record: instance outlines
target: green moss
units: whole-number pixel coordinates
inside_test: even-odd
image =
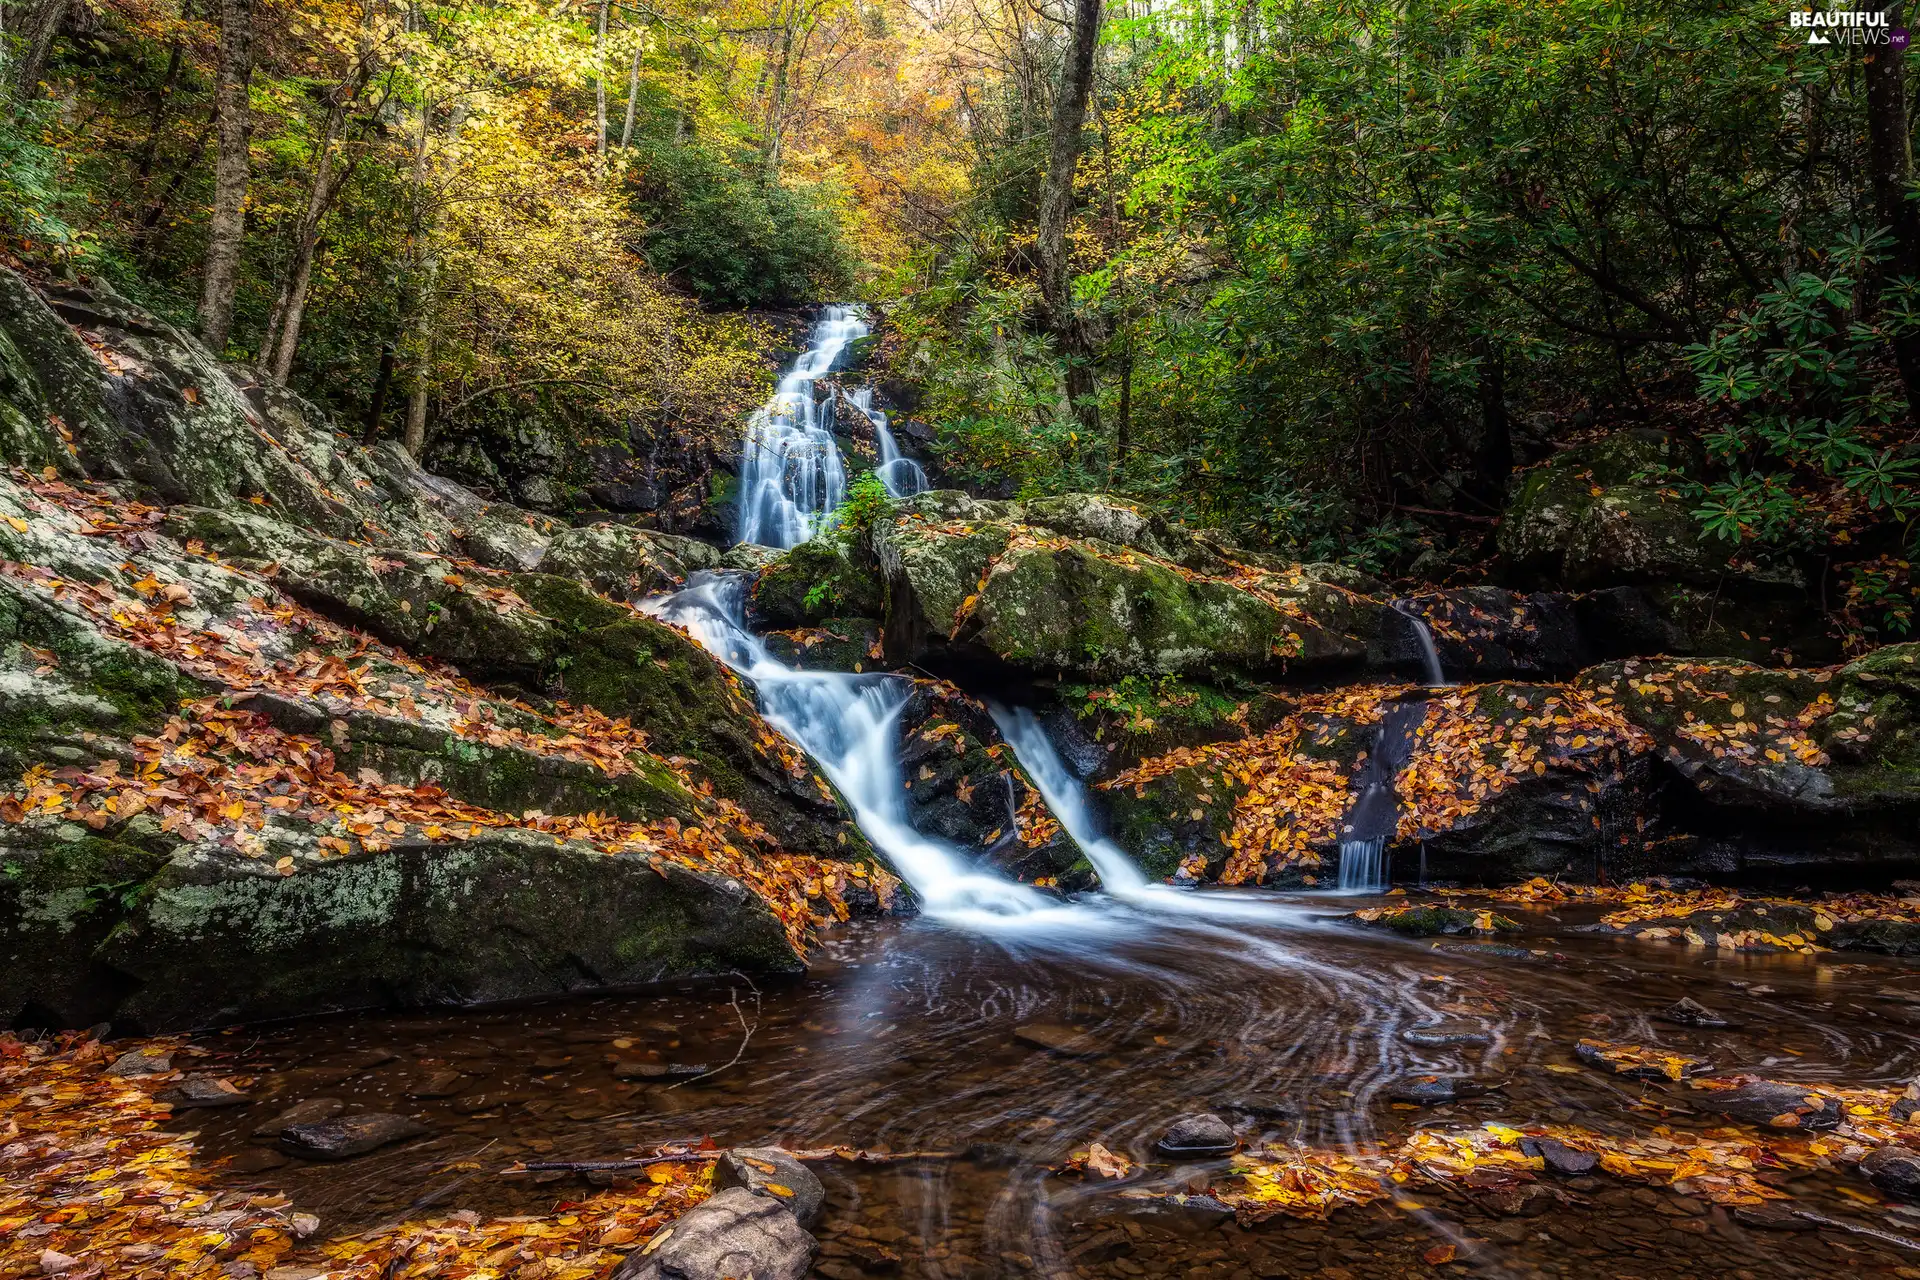
[[[528,573],[512,575],[511,582],[513,590],[536,610],[562,624],[563,628],[578,633],[623,622],[633,616],[630,611],[599,596],[575,580],[550,574]]]
[[[1459,908],[1428,906],[1410,906],[1364,923],[1411,937],[1426,937],[1473,932],[1513,933],[1521,931],[1518,923],[1503,915],[1488,913],[1490,929],[1481,929],[1476,924],[1479,913]]]

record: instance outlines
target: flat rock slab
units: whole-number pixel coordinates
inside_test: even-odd
[[[1542,1159],[1548,1170],[1561,1176],[1576,1177],[1591,1173],[1599,1164],[1599,1155],[1571,1147],[1555,1139],[1542,1137],[1528,1137],[1521,1140],[1520,1147],[1523,1154]]]
[[[1733,1027],[1737,1025],[1690,998],[1686,996],[1656,1016],[1663,1020],[1680,1025],[1709,1029]]]
[[[424,1099],[435,1099],[451,1097],[457,1094],[466,1086],[468,1079],[462,1072],[449,1070],[439,1072],[415,1081],[407,1090],[408,1097]]]
[[[339,1115],[345,1108],[344,1102],[336,1098],[323,1097],[305,1100],[292,1106],[256,1128],[252,1135],[255,1140],[276,1141],[286,1129],[297,1126],[315,1124],[330,1120]]]
[[[756,1194],[767,1196],[787,1206],[802,1226],[810,1228],[819,1221],[824,1208],[825,1190],[817,1176],[790,1153],[780,1148],[736,1148],[722,1154],[716,1164],[713,1177],[716,1188],[741,1187]]]
[[[174,1087],[155,1095],[157,1101],[168,1103],[176,1110],[199,1108],[213,1108],[242,1105],[253,1100],[251,1095],[238,1089],[227,1080],[209,1075],[193,1075],[187,1077]]]
[[[171,1070],[171,1055],[169,1051],[154,1049],[141,1049],[128,1052],[117,1058],[106,1071],[108,1075],[124,1078],[166,1073]]]
[[[613,1280],[790,1280],[803,1280],[811,1268],[817,1243],[785,1206],[773,1199],[736,1186],[717,1192],[652,1239],[642,1252],[634,1252],[613,1275]]]
[[[421,1136],[431,1131],[427,1126],[407,1117],[386,1113],[368,1113],[291,1127],[281,1132],[279,1146],[289,1154],[310,1160],[329,1161],[349,1159],[372,1151],[383,1146]]]
[[[1394,1102],[1423,1106],[1442,1104],[1484,1095],[1497,1089],[1499,1085],[1485,1084],[1469,1078],[1438,1075],[1417,1075],[1405,1077],[1392,1083],[1387,1090],[1389,1099]]]
[[[1755,1125],[1784,1129],[1826,1130],[1838,1126],[1844,1119],[1844,1108],[1837,1098],[1818,1094],[1788,1083],[1754,1080],[1730,1090],[1697,1090],[1694,1101],[1702,1109],[1718,1112]]]
[[[1109,1046],[1097,1038],[1065,1024],[1026,1024],[1015,1029],[1013,1035],[1016,1040],[1028,1046],[1071,1057],[1092,1057],[1107,1051]]]

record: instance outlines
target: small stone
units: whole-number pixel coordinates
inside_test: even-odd
[[[124,1054],[117,1058],[107,1070],[107,1074],[117,1077],[127,1078],[166,1073],[171,1070],[171,1055],[169,1051],[157,1049],[137,1049]]]
[[[1658,1015],[1662,1019],[1676,1024],[1701,1028],[1727,1028],[1735,1025],[1689,997],[1684,997]]]
[[[812,1228],[819,1220],[824,1209],[825,1189],[817,1176],[790,1153],[781,1148],[736,1148],[722,1154],[714,1167],[713,1182],[716,1189],[739,1186],[757,1194],[769,1196],[786,1205],[803,1227]]]
[[[1579,1177],[1589,1173],[1599,1165],[1599,1158],[1596,1154],[1576,1149],[1552,1138],[1528,1137],[1521,1140],[1520,1149],[1526,1156],[1541,1158],[1549,1171],[1565,1177]]]
[[[1231,1151],[1238,1145],[1234,1132],[1225,1120],[1211,1113],[1195,1113],[1176,1117],[1155,1148],[1162,1154],[1174,1157],[1216,1155]]]
[[[1874,1186],[1887,1194],[1910,1200],[1920,1199],[1920,1153],[1904,1147],[1890,1146],[1878,1149],[1861,1161],[1860,1168]]]
[[[1478,1046],[1491,1044],[1493,1036],[1478,1024],[1462,1022],[1443,1022],[1426,1026],[1409,1028],[1402,1032],[1400,1038],[1406,1043],[1421,1047]]]
[[[288,1158],[277,1151],[266,1148],[252,1148],[241,1152],[228,1159],[227,1168],[234,1172],[244,1174],[255,1174],[286,1166]]]
[[[79,1266],[79,1259],[52,1249],[46,1249],[39,1255],[38,1264],[42,1275],[61,1275]]]
[[[1800,1086],[1765,1080],[1750,1080],[1731,1090],[1700,1090],[1694,1100],[1702,1109],[1714,1111],[1757,1125],[1780,1129],[1825,1130],[1834,1128],[1844,1120],[1844,1110],[1839,1099],[1813,1092]]]
[[[251,1096],[235,1087],[229,1080],[209,1075],[201,1074],[188,1076],[172,1089],[165,1090],[156,1095],[156,1100],[169,1104],[176,1110],[200,1108],[213,1108],[242,1105],[252,1101]]]
[[[1028,1024],[1015,1028],[1013,1035],[1016,1040],[1031,1047],[1070,1057],[1092,1057],[1104,1052],[1107,1048],[1101,1041],[1072,1027],[1059,1024]]]
[[[1733,1210],[1733,1216],[1741,1225],[1762,1230],[1789,1231],[1811,1231],[1818,1225],[1799,1216],[1795,1211],[1776,1202],[1768,1202],[1760,1205],[1736,1206]]]
[[[1893,1102],[1889,1115],[1895,1120],[1904,1123],[1913,1118],[1916,1112],[1920,1112],[1920,1076],[1917,1076],[1906,1085],[1902,1095]]]
[[[263,1123],[253,1131],[252,1136],[255,1140],[270,1142],[276,1140],[285,1129],[296,1125],[311,1124],[332,1119],[345,1109],[344,1101],[336,1098],[322,1097],[303,1100]]]
[[[430,1133],[429,1127],[407,1117],[386,1113],[367,1113],[287,1128],[279,1137],[280,1148],[289,1154],[311,1160],[342,1160],[365,1154],[382,1146]]]
[[[1391,1101],[1422,1106],[1437,1105],[1477,1096],[1490,1091],[1490,1087],[1480,1085],[1466,1078],[1435,1075],[1416,1075],[1402,1078],[1388,1086],[1388,1096]]]
[[[654,1236],[615,1271],[611,1280],[719,1280],[723,1277],[751,1277],[755,1280],[802,1280],[810,1269],[818,1244],[784,1205],[739,1186],[717,1192]]]
[[[459,1071],[448,1070],[435,1073],[413,1083],[407,1091],[409,1097],[424,1099],[436,1099],[450,1097],[460,1092],[465,1086],[467,1078]]]
[[[327,1066],[335,1067],[356,1073],[376,1068],[397,1060],[400,1054],[392,1048],[382,1046],[351,1051],[335,1056]]]
[[[1213,1100],[1213,1105],[1219,1110],[1252,1117],[1256,1119],[1275,1120],[1292,1118],[1296,1113],[1294,1108],[1285,1102],[1261,1099],[1220,1097]]]
[[[615,1063],[611,1071],[617,1080],[646,1080],[651,1081],[689,1079],[707,1074],[710,1068],[705,1064],[668,1063],[622,1060]]]

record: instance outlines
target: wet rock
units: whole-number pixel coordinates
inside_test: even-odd
[[[1478,1024],[1463,1022],[1444,1022],[1402,1030],[1400,1037],[1405,1043],[1421,1047],[1476,1046],[1491,1044],[1493,1036]]]
[[[1727,1028],[1735,1025],[1689,997],[1684,997],[1658,1015],[1661,1019],[1675,1024],[1702,1028]]]
[[[1920,1112],[1920,1077],[1915,1077],[1906,1086],[1900,1097],[1893,1102],[1890,1111],[1891,1116],[1895,1121],[1907,1122]]]
[[[1907,1200],[1920,1200],[1920,1154],[1908,1148],[1890,1145],[1874,1151],[1861,1162],[1860,1169],[1877,1188],[1886,1193]]]
[[[308,1099],[298,1103],[263,1123],[254,1130],[252,1135],[255,1140],[274,1141],[288,1128],[299,1125],[314,1124],[333,1119],[345,1109],[344,1101],[336,1098],[321,1097]]]
[[[1156,1150],[1161,1154],[1174,1157],[1189,1157],[1221,1154],[1233,1150],[1238,1144],[1231,1126],[1219,1116],[1209,1113],[1195,1113],[1177,1117],[1156,1145]]]
[[[1748,1080],[1732,1090],[1707,1089],[1696,1091],[1694,1103],[1703,1109],[1718,1112],[1752,1124],[1775,1128],[1817,1131],[1834,1128],[1844,1119],[1844,1107],[1838,1098],[1819,1094],[1791,1084],[1762,1080]]]
[[[1776,1202],[1767,1202],[1762,1204],[1735,1206],[1732,1217],[1743,1226],[1763,1230],[1793,1232],[1802,1232],[1816,1229],[1817,1224],[1802,1217],[1792,1207]]]
[[[812,1228],[818,1223],[824,1208],[825,1190],[818,1177],[790,1153],[780,1148],[736,1148],[723,1153],[716,1163],[713,1176],[715,1188],[740,1187],[757,1194],[771,1197],[788,1208],[803,1227]]]
[[[408,1088],[407,1093],[409,1097],[424,1099],[435,1099],[451,1097],[459,1093],[467,1084],[467,1078],[462,1072],[449,1070],[438,1072],[417,1081]]]
[[[171,1052],[161,1049],[139,1049],[123,1054],[115,1060],[107,1070],[108,1075],[125,1078],[168,1073],[171,1069]]]
[[[279,1137],[279,1146],[289,1154],[310,1160],[327,1161],[344,1160],[365,1154],[383,1146],[421,1136],[431,1131],[427,1126],[408,1117],[387,1113],[366,1113],[336,1119],[288,1127]]]
[[[1400,1079],[1388,1086],[1387,1095],[1391,1101],[1421,1106],[1437,1105],[1485,1095],[1497,1089],[1498,1085],[1484,1084],[1467,1077],[1457,1077],[1438,1075],[1414,1075]]]
[[[1548,1171],[1567,1177],[1579,1177],[1590,1173],[1599,1165],[1599,1158],[1596,1154],[1573,1148],[1555,1139],[1543,1137],[1525,1137],[1520,1144],[1522,1154],[1542,1159]]]
[[[1297,1114],[1296,1109],[1283,1101],[1241,1098],[1216,1098],[1212,1103],[1218,1110],[1265,1120],[1290,1119]]]
[[[238,1089],[229,1080],[205,1074],[189,1075],[174,1087],[156,1094],[156,1100],[170,1104],[176,1110],[199,1108],[215,1108],[242,1105],[252,1101],[251,1095]]]
[[[801,1280],[809,1271],[818,1244],[784,1205],[739,1186],[722,1190],[683,1215],[644,1250],[633,1254],[613,1273],[613,1280],[776,1280]]]
[[[1372,927],[1386,929],[1409,937],[1520,932],[1521,926],[1510,918],[1494,912],[1439,906],[1409,906],[1370,916],[1366,913],[1356,913],[1342,918]]]
[[[1013,1167],[1020,1163],[1021,1157],[1017,1149],[1004,1144],[990,1143],[973,1143],[964,1150],[964,1158],[976,1167],[989,1169]]]
[[[1106,1051],[1108,1047],[1103,1041],[1069,1026],[1058,1024],[1026,1024],[1015,1029],[1013,1035],[1016,1040],[1031,1047],[1070,1057],[1092,1057]]]

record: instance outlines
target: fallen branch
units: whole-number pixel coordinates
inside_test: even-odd
[[[710,1162],[718,1158],[723,1151],[716,1149],[702,1152],[678,1152],[638,1158],[599,1160],[519,1162],[500,1171],[502,1176],[548,1172],[579,1173],[639,1170],[655,1165],[673,1163]],[[788,1155],[801,1162],[820,1162],[832,1160],[866,1164],[890,1164],[917,1161],[951,1161],[965,1158],[965,1151],[916,1151],[893,1153],[879,1153],[847,1147],[789,1150]]]
[[[732,1058],[711,1070],[669,1086],[669,1090],[712,1077],[738,1063],[741,1059],[757,1027],[761,1009],[761,994],[749,978],[735,971],[734,975],[739,977],[753,990],[757,1016],[752,1026],[748,1025],[737,999],[737,988],[730,987],[730,1003],[743,1030],[743,1038]]]
[[[1794,1209],[1794,1216],[1821,1226],[1836,1228],[1899,1246],[1911,1250],[1920,1251],[1920,1241],[1892,1233],[1830,1217],[1809,1211]]]

